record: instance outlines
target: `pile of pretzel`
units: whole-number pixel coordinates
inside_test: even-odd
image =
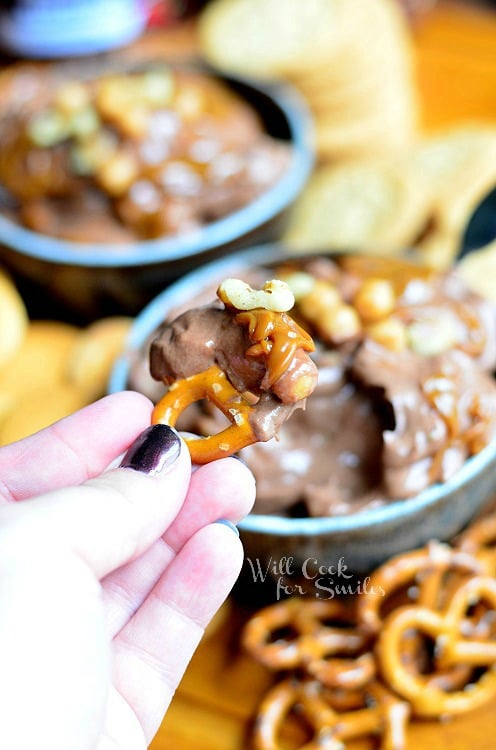
[[[403,750],[406,746],[406,730],[411,717],[442,719],[474,709],[496,697],[496,513],[472,525],[451,547],[434,541],[421,549],[402,554],[385,563],[371,575],[365,592],[348,600],[293,597],[262,609],[246,623],[242,644],[255,659],[283,676],[262,700],[255,726],[255,750],[281,750],[288,730],[302,739],[298,747],[307,750],[344,750],[349,739],[377,737],[381,750]]]

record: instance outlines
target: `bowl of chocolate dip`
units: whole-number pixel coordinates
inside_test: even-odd
[[[442,275],[402,260],[352,255],[296,256],[280,245],[267,245],[212,263],[187,276],[158,296],[136,319],[125,351],[115,365],[109,389],[136,388],[157,401],[166,386],[150,378],[149,347],[164,321],[212,302],[219,281],[236,275],[255,286],[270,278],[283,278],[293,290],[297,302],[291,314],[313,336],[317,347],[312,357],[319,370],[318,385],[302,409],[297,409],[272,440],[242,449],[241,454],[257,478],[257,500],[254,510],[239,526],[247,557],[243,575],[250,584],[270,583],[280,595],[298,592],[298,587],[315,590],[322,599],[333,595],[333,585],[347,586],[347,575],[362,576],[389,557],[434,540],[448,541],[486,507],[496,489],[496,382],[493,377],[496,360],[496,312],[490,304],[469,289],[454,270]],[[208,407],[190,416],[186,429],[209,435],[219,430],[218,416]],[[198,342],[190,341],[192,352]]]
[[[312,126],[306,107],[292,87],[263,85],[219,75],[199,65],[175,64],[156,59],[132,64],[117,57],[43,64],[21,63],[5,69],[0,77],[2,112],[0,119],[0,240],[3,260],[27,287],[27,299],[41,298],[39,312],[45,316],[54,300],[87,319],[114,313],[135,314],[170,282],[204,262],[280,235],[288,210],[304,185],[313,165]]]

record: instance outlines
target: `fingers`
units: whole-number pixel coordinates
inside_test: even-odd
[[[25,499],[61,487],[78,484],[102,472],[116,456],[124,452],[134,439],[150,422],[152,403],[142,395],[131,392],[122,392],[104,398],[40,432],[21,441],[4,447],[0,452],[0,496],[9,501]]]
[[[199,531],[187,542],[164,573],[139,610],[115,640],[114,671],[117,689],[137,714],[149,742],[157,730],[176,688],[208,622],[227,596],[239,573],[242,561],[242,548],[239,540],[232,530],[221,524],[211,524]]]
[[[126,466],[136,468],[120,468],[109,471],[78,486],[52,492],[32,500],[8,505],[0,510],[0,529],[11,529],[14,523],[20,529],[25,543],[29,545],[29,540],[44,539],[48,548],[64,546],[85,560],[98,579],[143,553],[162,535],[175,518],[185,498],[191,474],[189,454],[176,432],[163,424],[147,429],[147,440],[136,443],[125,459]],[[138,466],[147,469],[147,474],[137,470]]]
[[[187,497],[176,518],[163,537],[140,557],[122,568],[113,572],[102,581],[103,595],[109,632],[112,637],[123,627],[142,603],[176,554],[191,536],[204,526],[222,518],[236,523],[250,511],[255,498],[255,485],[253,476],[244,464],[232,457],[202,466],[192,475]]]
[[[227,519],[236,524],[252,509],[255,498],[255,480],[247,466],[237,459],[227,458],[199,467],[192,475],[188,497],[176,519],[166,532],[165,540],[174,550],[179,550],[188,538],[198,530],[207,524],[222,518]]]
[[[113,639],[141,605],[157,582],[175,555],[174,551],[160,538],[148,549],[141,556],[107,575],[102,581],[102,595],[108,635]]]
[[[46,547],[41,537],[27,553],[17,535],[7,540],[4,534],[0,548],[0,704],[2,708],[0,727],[0,747],[11,750],[39,748],[82,750],[88,747],[88,738],[93,737],[95,742],[104,719],[104,710],[111,670],[109,645],[105,638],[104,622],[98,583],[83,562],[75,556],[62,555],[58,549]],[[78,737],[74,733],[74,727],[85,727]]]

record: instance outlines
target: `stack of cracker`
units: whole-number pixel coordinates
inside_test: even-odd
[[[417,98],[414,78],[412,45],[407,23],[396,0],[214,0],[205,10],[200,20],[200,41],[205,56],[213,65],[224,70],[265,79],[283,78],[293,83],[305,97],[315,117],[317,151],[322,160],[376,154],[403,147],[412,141],[417,127]]]
[[[388,255],[409,254],[439,271],[449,268],[456,259],[465,226],[477,203],[496,183],[496,127],[487,123],[465,124],[428,137],[417,131],[417,90],[413,66],[414,55],[409,26],[397,0],[212,0],[201,17],[199,29],[203,53],[212,64],[227,71],[265,79],[286,79],[296,85],[306,98],[315,116],[316,142],[320,163],[295,207],[283,241],[300,252],[346,250]],[[494,274],[496,247],[462,265],[473,282],[488,291],[482,267]]]
[[[463,232],[473,211],[479,202],[496,184],[496,125],[480,124],[461,125],[420,140],[413,153],[414,164],[422,174],[431,199],[427,230],[416,246],[422,261],[437,269],[445,269],[453,262],[460,247]]]
[[[105,393],[111,368],[115,359],[122,350],[132,320],[122,317],[106,318],[83,329],[58,321],[29,321],[24,303],[10,277],[0,271],[0,446],[27,436],[78,410]]]
[[[322,166],[316,170],[293,209],[284,238],[285,243],[301,252],[339,250],[369,252],[384,255],[397,255],[406,252],[436,270],[445,270],[453,264],[460,248],[464,230],[476,205],[496,184],[496,127],[488,124],[473,124],[454,127],[430,136],[419,137],[414,144],[400,153],[394,152],[380,157],[356,159]]]

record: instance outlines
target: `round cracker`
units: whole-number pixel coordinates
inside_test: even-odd
[[[63,383],[58,385],[39,389],[33,388],[14,408],[3,422],[0,431],[0,444],[5,445],[24,438],[50,425],[80,409],[88,403],[86,395],[77,386],[67,383]]]
[[[449,269],[455,260],[459,250],[460,240],[459,235],[437,228],[430,230],[424,238],[416,245],[415,252],[423,264],[437,271],[444,271]],[[432,215],[429,220],[432,224]]]
[[[427,138],[422,139],[415,150],[412,157],[417,168],[421,170],[437,194],[442,195],[451,189],[453,182],[470,179],[472,175],[477,176],[481,170],[486,171],[485,166],[488,161],[492,162],[496,161],[496,126],[478,123],[473,123],[449,129]]]
[[[33,391],[56,388],[65,382],[67,359],[79,334],[79,329],[67,324],[49,321],[35,321],[28,326],[21,345],[4,369],[0,373],[0,416],[4,416],[31,395]]]
[[[17,289],[11,280],[7,275],[0,271],[0,371],[3,370],[19,349],[25,336],[28,325],[28,317],[25,305]]]
[[[482,195],[496,183],[496,127],[480,125],[471,125],[449,130],[430,138],[422,139],[412,156],[415,167],[421,171],[431,189],[433,196],[433,206],[439,226],[445,231],[457,232],[464,226],[468,212]]]
[[[369,159],[320,168],[310,181],[293,212],[288,230],[284,239],[289,246],[308,251],[321,249],[374,251],[383,254],[398,253],[410,245],[425,225],[428,206],[421,180],[402,159],[378,160]]]
[[[418,245],[419,252],[424,262],[438,269],[448,268],[455,259],[460,246],[462,234],[470,216],[478,203],[496,182],[496,127],[475,124],[450,129],[437,135],[423,140],[415,150],[412,157],[415,167],[423,173],[426,183],[426,188],[431,194],[431,229]]]
[[[336,53],[332,64],[309,73],[303,71],[293,79],[306,98],[315,116],[317,135],[317,150],[321,158],[330,159],[388,152],[392,148],[400,148],[411,143],[418,125],[418,106],[413,64],[413,53],[411,37],[406,23],[394,0],[370,0],[370,2],[350,4],[343,29],[348,43]],[[370,45],[370,36],[373,31],[375,43]]]
[[[347,43],[334,50],[332,61],[326,65],[316,65],[313,69],[305,68],[295,71],[292,75],[292,79],[311,100],[318,99],[320,92],[340,90],[363,80],[375,79],[389,71],[409,86],[413,86],[413,47],[411,35],[402,13],[398,11],[396,0],[369,0],[363,3],[349,3],[341,27],[341,32]],[[374,36],[374,44],[370,43],[371,32]]]
[[[314,109],[315,123],[315,141],[317,153],[321,161],[348,158],[360,158],[382,154],[386,156],[394,150],[410,148],[416,140],[419,120],[419,110],[416,98],[408,96],[403,89],[394,96],[395,87],[374,94],[370,98],[350,103],[346,106],[332,105]]]
[[[118,356],[123,350],[132,320],[127,317],[111,317],[97,321],[79,334],[69,355],[67,363],[67,376],[69,380],[90,395],[96,397],[105,393],[113,364]]]
[[[373,112],[377,113],[386,112],[397,109],[397,101],[411,101],[417,98],[414,86],[408,84],[408,72],[401,76],[397,70],[389,67],[385,69],[371,67],[367,74],[332,87],[322,88],[317,94],[306,93],[302,90],[318,121],[323,116],[341,117],[350,120],[366,116]]]
[[[383,84],[382,75],[375,75],[375,71],[368,76],[353,80],[342,81],[338,84],[327,84],[315,91],[308,90],[300,86],[300,90],[317,118],[323,113],[330,112],[336,112],[342,110],[348,112],[354,108],[367,107],[374,102]]]
[[[344,0],[255,0],[215,0],[206,7],[199,20],[199,36],[203,53],[209,62],[222,69],[247,75],[270,78],[326,64],[331,60],[335,50],[340,48],[345,41],[341,33],[348,3]]]
[[[360,117],[320,118],[315,127],[316,148],[321,159],[356,158],[382,154],[387,155],[392,151],[403,150],[411,146],[415,139],[418,114],[416,103],[412,100],[398,98],[388,110],[372,112],[367,116]]]

